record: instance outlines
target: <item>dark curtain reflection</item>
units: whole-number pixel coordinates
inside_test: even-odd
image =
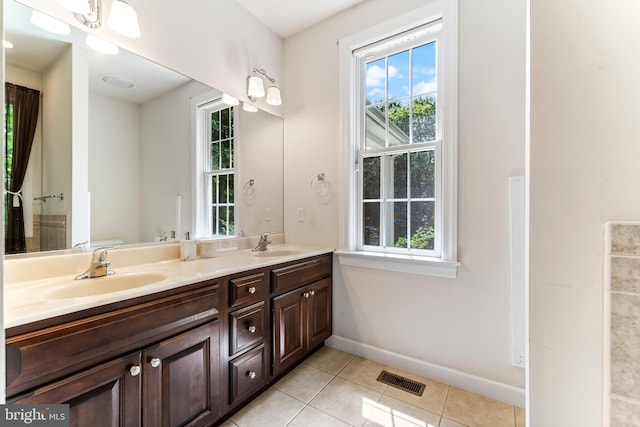
[[[26,251],[23,209],[21,191],[28,164],[38,118],[40,95],[39,91],[5,82],[5,192],[6,196],[5,204],[6,208],[5,215],[5,253],[17,253]]]

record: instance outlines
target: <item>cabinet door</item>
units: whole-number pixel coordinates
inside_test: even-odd
[[[273,364],[273,375],[277,375],[289,366],[304,357],[306,350],[306,343],[304,337],[305,328],[304,327],[305,318],[304,311],[304,296],[306,292],[305,288],[301,288],[280,296],[273,299],[273,324],[274,344],[273,351],[274,355]]]
[[[119,427],[117,426],[131,427],[140,425],[141,384],[140,351],[130,355],[114,360],[37,389],[29,396],[9,402],[19,404],[33,404],[62,403],[70,405],[70,426]]]
[[[211,425],[219,416],[219,370],[219,325],[218,321],[196,328],[162,342],[143,351],[142,357],[143,369],[143,425],[152,427],[169,426],[202,426]]]
[[[308,288],[308,298],[306,298],[307,332],[307,344],[308,350],[311,350],[326,340],[332,334],[332,292],[331,279],[327,278],[313,283]]]

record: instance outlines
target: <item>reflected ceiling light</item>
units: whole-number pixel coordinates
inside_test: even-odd
[[[86,42],[88,46],[97,51],[102,53],[114,55],[118,53],[118,47],[114,44],[104,40],[92,34],[88,34],[87,37]]]
[[[55,34],[68,35],[71,33],[70,27],[69,25],[50,16],[44,14],[38,11],[34,10],[31,16],[31,22],[38,27],[44,30]]]
[[[244,102],[242,107],[244,111],[251,112],[257,112],[258,110],[258,108],[253,105]]]
[[[3,40],[3,47],[9,49],[14,48],[14,45],[10,42],[7,40]]]
[[[253,68],[252,73],[247,80],[247,94],[250,101],[255,102],[257,98],[260,98],[266,96],[266,102],[270,105],[278,106],[282,104],[280,91],[276,84],[276,80],[267,75],[264,69]],[[265,93],[265,81],[267,84],[268,88]]]
[[[135,87],[135,83],[130,79],[126,77],[118,75],[112,74],[99,74],[99,79],[106,84],[119,88],[124,89],[131,89]]]
[[[130,3],[126,0],[112,0],[107,23],[113,30],[122,35],[133,38],[137,38],[141,35],[136,11]],[[102,27],[102,0],[59,0],[55,0],[60,4],[67,9],[73,12],[76,19],[84,25],[91,29],[96,29]],[[84,1],[86,7],[79,11],[81,5],[78,4]]]
[[[227,105],[234,106],[239,104],[239,100],[236,98],[229,95],[225,93],[223,93],[222,98],[222,102],[226,104]]]
[[[63,7],[75,13],[82,14],[88,14],[90,11],[89,2],[86,0],[56,0],[57,3]]]

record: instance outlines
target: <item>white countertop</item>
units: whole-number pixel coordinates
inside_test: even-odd
[[[332,252],[333,248],[327,248],[287,244],[272,244],[265,253],[256,252],[246,249],[221,253],[212,258],[201,258],[191,261],[183,261],[175,259],[136,264],[121,267],[113,260],[110,268],[116,275],[105,278],[74,280],[74,274],[60,275],[32,280],[15,281],[4,284],[4,327],[9,328],[98,306],[126,300],[240,272],[273,265],[308,257]],[[161,279],[152,283],[130,289],[82,297],[66,298],[51,297],[56,291],[66,288],[80,286],[84,283],[99,283],[90,281],[108,280],[119,275],[134,275],[147,273],[161,275]],[[118,249],[110,251],[115,255]],[[29,268],[26,264],[19,268]]]

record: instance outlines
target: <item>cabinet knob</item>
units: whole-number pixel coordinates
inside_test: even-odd
[[[248,377],[252,380],[256,378],[256,372],[252,371],[249,371],[247,374]]]
[[[248,291],[250,294],[254,294],[256,291],[256,287],[252,286],[250,287],[249,287]]]
[[[254,325],[250,325],[248,328],[248,332],[252,334],[254,334],[257,330],[256,326]]]
[[[309,298],[309,294],[310,296],[309,292],[304,292],[303,295],[304,298]]]
[[[131,366],[129,370],[131,376],[135,376],[139,375],[141,371],[141,367],[138,365],[133,365],[135,366]]]
[[[152,358],[150,361],[150,365],[154,368],[156,368],[160,366],[161,362],[162,361],[158,358]]]
[[[313,290],[311,290],[310,293],[311,296],[314,296],[315,295],[315,291]]]

